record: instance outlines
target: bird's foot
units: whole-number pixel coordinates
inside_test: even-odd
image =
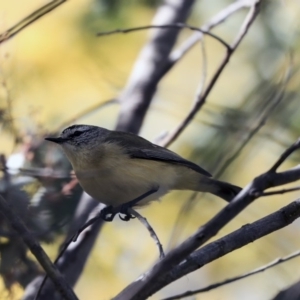
[[[100,213],[100,217],[105,221],[109,222],[113,221],[113,220],[115,216],[118,212],[113,206],[106,206],[106,207],[102,209]]]
[[[136,205],[142,200],[152,194],[158,191],[159,187],[158,186],[154,188],[153,188],[145,193],[134,199],[124,204],[120,205],[116,207],[110,206],[105,207],[101,212],[100,215],[103,220],[109,222],[113,220],[116,214],[121,213],[125,217],[119,216],[121,220],[126,221],[128,221],[135,218],[135,216],[134,216],[128,212],[128,209],[131,208]]]
[[[129,201],[128,203],[126,203],[122,205],[121,204],[120,211],[119,218],[122,220],[127,222],[128,221],[135,218],[135,216],[134,216],[128,212],[128,209],[132,207],[132,203],[131,205]],[[125,216],[121,216],[120,214],[124,215]]]

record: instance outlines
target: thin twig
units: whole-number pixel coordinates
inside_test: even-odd
[[[200,28],[204,31],[210,31],[210,30],[224,22],[233,14],[244,8],[250,7],[254,0],[239,0],[241,1],[236,1],[228,6],[217,14],[209,21],[204,25]],[[188,51],[192,49],[192,47],[196,45],[203,37],[202,33],[197,32],[188,38],[179,48],[175,50],[170,54],[168,64],[165,70],[168,70],[187,54]]]
[[[17,34],[25,28],[37,20],[57,7],[67,1],[65,0],[53,0],[53,1],[43,6],[32,13],[20,21],[9,29],[0,34],[0,44],[6,41],[11,38]]]
[[[129,207],[128,211],[133,215],[144,225],[149,232],[151,237],[152,237],[155,242],[157,246],[159,251],[159,255],[160,259],[163,259],[165,256],[162,244],[161,244],[159,239],[154,230],[149,223],[146,218],[133,209]]]
[[[55,285],[57,289],[64,298],[70,300],[74,300],[78,299],[71,287],[67,283],[62,275],[56,267],[51,261],[43,249],[32,235],[28,230],[24,224],[20,217],[15,214],[5,199],[0,195],[0,212],[5,218],[7,222],[19,235],[39,262],[47,274],[51,279]]]
[[[286,159],[296,150],[300,147],[300,137],[296,142],[283,153],[278,160],[272,167],[269,171],[270,172],[276,172],[277,170]]]
[[[230,46],[222,39],[216,35],[210,32],[197,27],[186,24],[180,23],[173,23],[175,24],[154,25],[149,25],[136,27],[132,27],[127,29],[119,29],[105,32],[101,32],[97,33],[97,36],[103,36],[122,33],[123,34],[129,33],[137,31],[152,29],[189,29],[193,31],[201,32],[203,34],[210,36],[220,42],[223,46],[229,50],[230,50]]]
[[[231,4],[221,11],[205,24],[200,29],[208,33],[210,30],[224,22],[233,14],[244,8],[250,7],[255,2],[252,0],[240,0]],[[163,74],[167,73],[179,60],[183,58],[188,51],[200,41],[203,39],[203,35],[201,32],[197,32],[191,36],[177,49],[172,52],[169,57],[168,61],[164,70]],[[158,143],[168,136],[168,132],[163,135],[155,140],[155,143]],[[195,97],[195,103],[198,97]]]
[[[182,132],[190,123],[201,108],[205,104],[206,100],[212,89],[216,83],[222,72],[228,63],[232,55],[235,51],[242,40],[247,33],[250,27],[253,23],[259,11],[260,1],[255,1],[243,23],[239,32],[235,40],[231,46],[227,47],[227,50],[219,66],[215,72],[211,80],[203,93],[200,97],[197,94],[197,98],[189,113],[188,114],[178,127],[167,135],[160,144],[165,147],[169,146]]]
[[[300,190],[300,187],[295,187],[293,188],[285,189],[273,191],[258,193],[257,192],[257,196],[261,197],[262,196],[278,195],[291,192],[298,191]]]
[[[241,275],[227,279],[223,281],[209,285],[203,288],[195,290],[185,292],[185,293],[175,295],[171,297],[165,298],[162,300],[172,300],[179,299],[201,293],[209,291],[228,284],[237,281],[251,276],[265,271],[278,265],[300,256],[300,251],[297,251],[287,256],[280,258],[278,258],[271,262],[266,265],[260,267],[242,275]]]

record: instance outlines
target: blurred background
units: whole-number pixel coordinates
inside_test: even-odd
[[[127,81],[134,63],[150,32],[144,31],[123,35],[96,37],[97,32],[150,24],[161,1],[149,0],[138,1],[104,0],[72,0],[63,4],[31,25],[13,38],[0,45],[0,149],[2,169],[1,191],[8,176],[15,188],[4,194],[36,235],[51,258],[55,258],[82,192],[79,186],[73,186],[70,177],[71,168],[59,148],[43,141],[44,136],[57,133],[66,126],[76,123],[97,125],[111,129],[115,127],[120,108],[118,103],[102,104],[119,96]],[[300,1],[264,1],[259,16],[225,69],[202,109],[188,127],[169,148],[198,164],[221,179],[243,187],[256,176],[269,169],[283,151],[299,137],[300,128],[299,83],[299,31]],[[79,299],[109,299],[149,268],[158,258],[158,252],[146,229],[135,219],[125,223],[117,218],[111,223],[105,224],[75,289]],[[224,47],[214,39],[205,36],[204,42],[194,47],[161,81],[139,135],[152,141],[175,128],[190,111],[200,81],[208,81],[224,55]],[[158,299],[180,292],[201,287],[251,270],[299,249],[300,220],[291,225],[222,258],[168,286],[151,298]],[[160,201],[140,210],[154,228],[166,250],[177,245],[218,212],[226,203],[211,195],[199,195],[190,202],[191,192],[172,192]],[[1,278],[0,299],[20,299],[27,284],[41,271],[31,255],[1,217],[0,222],[0,270]],[[200,295],[204,299],[268,299],[300,278],[299,258],[260,274]],[[219,233],[219,237],[271,213],[300,196],[296,193],[261,198],[249,207]],[[11,1],[0,1],[0,31],[1,33],[47,2],[43,0]],[[197,2],[187,23],[200,27],[233,1],[213,1],[203,0]],[[233,41],[247,12],[241,9],[213,31],[229,43]],[[282,168],[289,168],[299,163],[300,154],[296,152]],[[178,46],[192,33],[183,29],[178,40]],[[45,167],[57,171],[53,177],[44,176]]]

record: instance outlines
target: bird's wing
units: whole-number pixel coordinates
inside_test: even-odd
[[[196,164],[187,160],[183,158],[177,154],[167,149],[157,145],[153,144],[147,140],[141,137],[128,133],[123,132],[119,135],[115,132],[114,136],[110,135],[109,140],[112,141],[112,139],[120,145],[127,153],[131,158],[153,160],[171,163],[181,165],[189,168],[203,175],[210,177],[212,176],[211,174]]]
[[[196,164],[185,159],[181,157],[175,153],[161,147],[157,148],[159,149],[154,148],[150,149],[149,148],[145,149],[136,149],[132,151],[129,153],[132,158],[146,159],[159,161],[171,163],[181,165],[189,168],[197,172],[206,176],[211,177],[212,175],[208,172]]]

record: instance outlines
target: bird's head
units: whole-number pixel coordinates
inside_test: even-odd
[[[59,144],[63,149],[73,165],[73,161],[83,160],[87,159],[91,154],[91,151],[95,150],[99,151],[102,143],[107,134],[108,130],[100,127],[88,125],[73,125],[65,129],[64,129],[59,137],[48,137],[44,139]]]

